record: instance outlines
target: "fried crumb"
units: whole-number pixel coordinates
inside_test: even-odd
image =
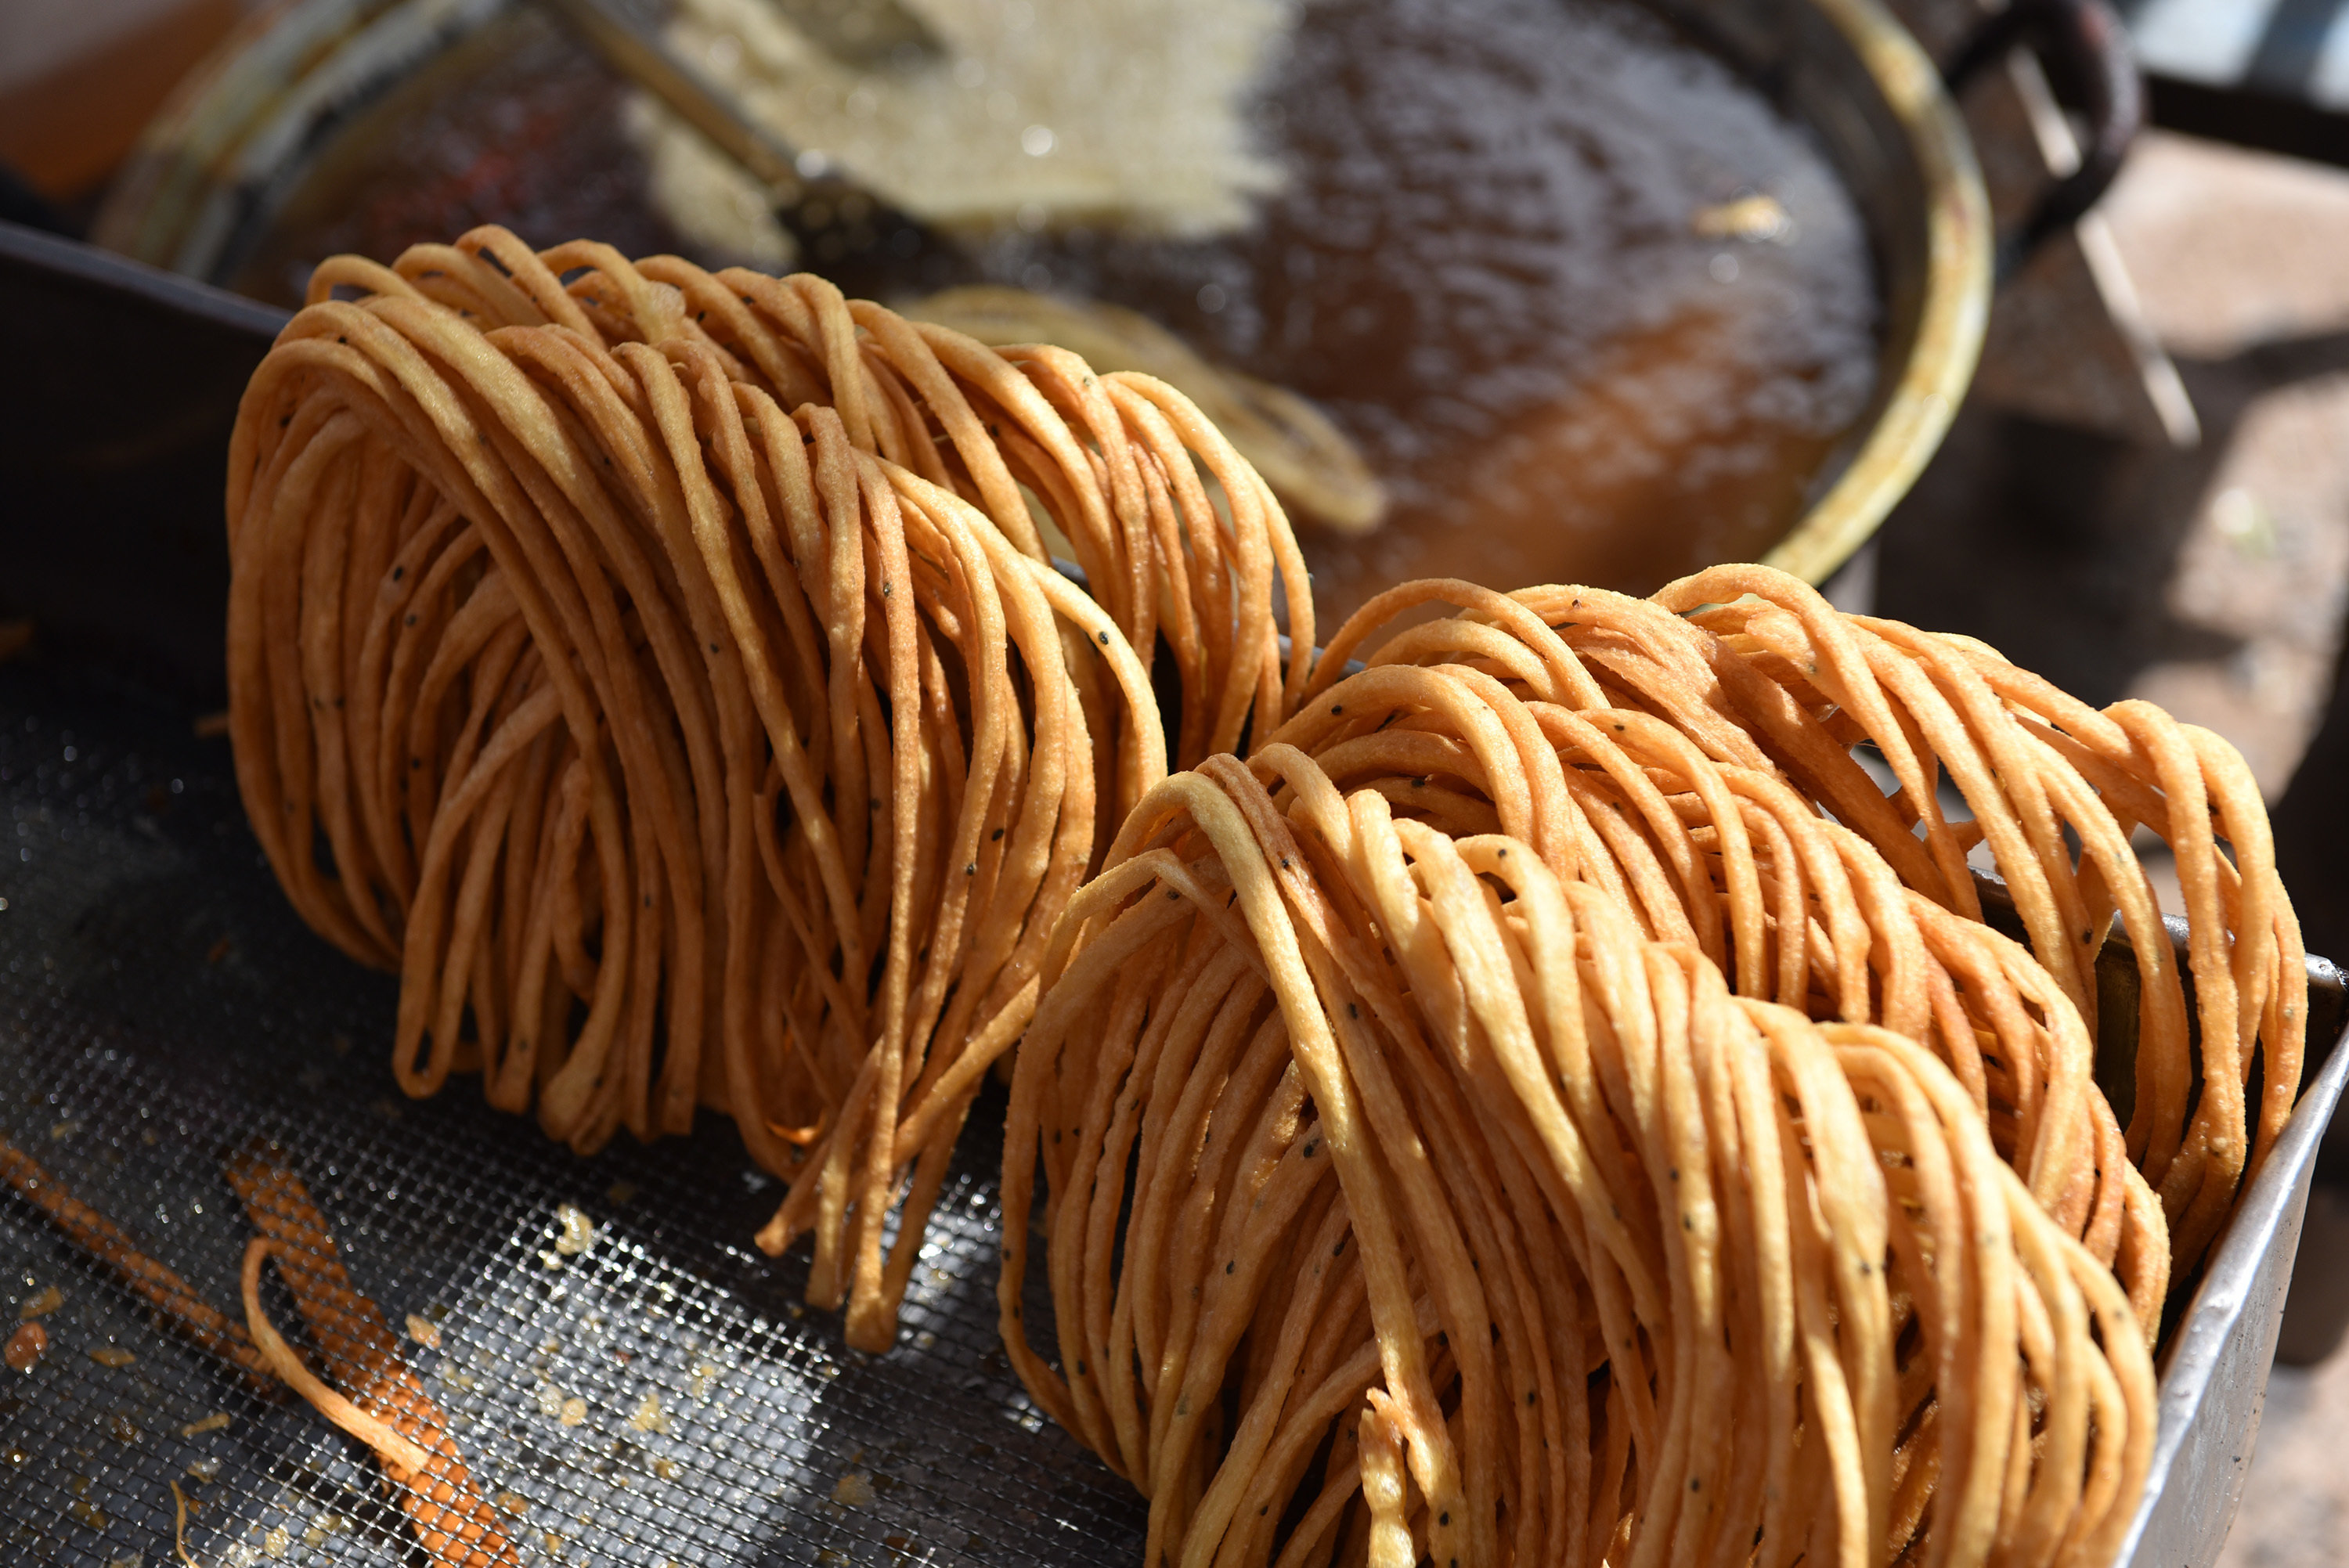
[[[29,1373],[39,1361],[47,1349],[47,1335],[40,1324],[29,1321],[25,1323],[9,1337],[0,1357],[10,1369],[21,1373]]]

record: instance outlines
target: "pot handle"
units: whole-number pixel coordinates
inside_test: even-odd
[[[2005,8],[1985,18],[1955,51],[1942,76],[1953,96],[1985,68],[2027,42],[2059,82],[2069,87],[2086,107],[2090,132],[2078,168],[2044,191],[2020,225],[1998,240],[1995,277],[2002,284],[2045,242],[2077,221],[2100,199],[2114,179],[2144,119],[2144,86],[2123,23],[2106,0],[2011,0]]]

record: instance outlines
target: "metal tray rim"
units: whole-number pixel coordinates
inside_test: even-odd
[[[2215,1562],[2238,1511],[2251,1457],[2304,1210],[2321,1143],[2349,1076],[2349,1027],[2343,1029],[2313,1079],[2307,1083],[2273,1151],[2245,1190],[2178,1326],[2159,1377],[2157,1445],[2142,1501],[2114,1562],[2133,1568],[2204,1568]],[[2340,973],[2323,959],[2312,958],[2311,979],[2340,985]],[[2247,1387],[2251,1395],[2230,1404],[2225,1396]],[[2220,1487],[2200,1484],[2206,1476],[2224,1478]]]

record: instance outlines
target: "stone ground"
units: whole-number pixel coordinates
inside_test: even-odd
[[[2349,173],[2158,134],[2147,134],[2104,206],[2154,325],[2178,362],[2204,428],[2193,452],[2149,452],[1968,408],[1925,480],[1886,530],[1879,569],[1878,612],[1936,628],[1971,631],[2093,702],[2142,696],[2231,738],[2275,801],[2292,779],[2329,699],[2349,583]],[[2311,1568],[2349,1561],[2349,1355],[2336,1351],[2313,1367],[2278,1367],[2226,1568]],[[2316,1192],[2300,1267],[2307,1296],[2349,1288],[2349,1186]],[[2304,856],[2295,900],[2313,913],[2326,890]],[[2312,924],[2312,947],[2349,955],[2339,934],[2326,946]],[[2349,772],[2315,798],[2349,797]]]

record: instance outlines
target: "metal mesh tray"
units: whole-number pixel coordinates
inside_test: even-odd
[[[526,1563],[1132,1563],[1141,1556],[1143,1506],[1128,1488],[1030,1406],[996,1346],[994,1291],[1001,1100],[980,1102],[928,1233],[895,1351],[876,1358],[845,1348],[833,1317],[800,1306],[804,1253],[768,1261],[747,1244],[781,1190],[750,1164],[730,1125],[709,1117],[694,1137],[574,1157],[526,1120],[490,1111],[469,1079],[426,1103],[401,1097],[388,1068],[395,982],[356,966],[299,925],[259,858],[236,795],[227,742],[194,738],[186,711],[72,674],[0,668],[0,1130],[232,1317],[248,1221],[222,1173],[222,1159],[261,1137],[310,1188],[357,1284],[398,1328],[411,1313],[438,1327],[439,1348],[403,1344]],[[181,1337],[11,1189],[0,1188],[0,1337],[28,1299],[55,1285],[47,1355],[30,1375],[0,1374],[0,1559],[14,1563],[175,1563],[172,1480],[198,1501],[185,1542],[199,1564],[424,1563],[370,1456],[296,1400],[267,1398],[233,1367]],[[595,1243],[576,1256],[554,1250],[565,1202],[595,1223]],[[296,1325],[289,1296],[264,1275],[273,1318]],[[89,1354],[110,1345],[136,1358],[110,1367]]]

